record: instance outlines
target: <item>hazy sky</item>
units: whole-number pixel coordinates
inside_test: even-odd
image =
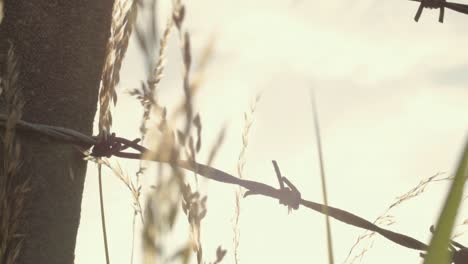
[[[285,0],[227,1],[200,0],[187,2],[186,28],[190,32],[195,63],[203,47],[214,38],[214,55],[208,67],[202,89],[195,99],[195,107],[202,115],[204,147],[201,160],[223,125],[228,124],[227,138],[213,166],[235,175],[237,160],[242,143],[243,114],[258,93],[262,94],[255,113],[248,146],[245,173],[247,178],[277,186],[271,160],[277,160],[283,173],[299,187],[305,199],[321,202],[321,192],[309,92],[312,87],[316,91],[321,128],[330,204],[357,214],[369,220],[374,220],[399,196],[417,185],[419,181],[442,171],[451,173],[468,130],[468,53],[462,51],[468,44],[466,29],[468,17],[446,10],[445,24],[438,23],[438,11],[425,10],[418,24],[412,21],[418,5],[409,1],[337,0],[319,1]],[[327,263],[324,216],[302,208],[290,214],[274,200],[261,197],[250,197],[242,200],[240,255],[241,263]],[[232,248],[232,223],[235,188],[214,182],[203,182],[208,195],[208,213],[203,223],[203,243],[206,261],[213,261],[217,245],[229,250],[223,263],[233,263]],[[132,219],[131,195],[119,180],[107,172],[105,178],[105,199],[112,264],[129,263]],[[425,193],[391,211],[397,222],[389,228],[427,242],[430,225],[434,224],[446,191],[447,184],[437,183],[429,186]],[[91,164],[86,182],[76,254],[76,264],[105,262],[101,235],[96,170]],[[141,111],[137,102],[125,94],[124,90],[138,87],[141,80],[145,78],[143,60],[133,39],[123,69],[119,103],[114,115],[114,132],[130,138],[137,137]],[[180,83],[181,65],[177,35],[173,34],[169,45],[166,75],[159,88],[160,102],[171,109],[183,93]],[[418,252],[402,247],[378,236],[362,263],[415,263],[421,261]],[[364,231],[332,220],[335,263],[342,263],[355,240]],[[170,1],[160,1],[160,25],[164,25],[170,10]],[[135,173],[137,163],[132,161],[120,161],[129,174]],[[180,234],[188,229],[182,216]],[[468,235],[458,241],[468,243]],[[460,221],[468,217],[461,211]],[[187,239],[181,235],[180,244]]]

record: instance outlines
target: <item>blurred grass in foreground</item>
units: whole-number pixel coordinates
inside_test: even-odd
[[[451,263],[451,259],[450,253],[448,250],[450,242],[450,238],[459,207],[462,199],[465,181],[468,175],[468,139],[467,139],[459,162],[457,168],[454,179],[452,183],[441,213],[433,236],[430,243],[427,255],[424,260],[424,264],[438,264]]]

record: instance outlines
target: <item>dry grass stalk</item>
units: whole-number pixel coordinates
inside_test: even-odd
[[[214,160],[218,153],[218,152],[222,145],[223,144],[226,132],[226,126],[223,126],[221,130],[219,131],[214,144],[213,145],[210,149],[206,165],[211,166]]]
[[[394,217],[389,212],[394,208],[422,194],[431,183],[439,182],[443,181],[452,180],[454,176],[444,176],[443,177],[444,173],[438,173],[434,175],[420,181],[419,184],[414,187],[403,195],[397,197],[395,202],[388,207],[383,214],[376,218],[373,223],[379,226],[389,226],[395,223]],[[376,233],[370,231],[366,231],[358,237],[356,241],[351,248],[346,258],[343,263],[347,263],[351,264],[358,260],[362,260],[364,256],[373,246],[374,241],[372,240]],[[360,245],[367,241],[366,246],[361,247],[360,251],[353,255],[353,253],[358,247]]]
[[[6,114],[8,118],[2,139],[3,151],[3,169],[0,173],[0,264],[12,264],[16,262],[21,250],[23,236],[18,233],[20,221],[24,214],[25,196],[28,191],[28,180],[20,180],[17,176],[21,166],[20,159],[20,145],[15,135],[15,128],[17,121],[21,119],[21,114],[24,103],[20,95],[21,90],[16,84],[19,71],[16,57],[14,53],[13,44],[10,43],[10,48],[8,52],[6,64],[6,69],[2,77],[2,86],[3,90],[2,94],[5,104]]]
[[[112,165],[109,159],[103,158],[98,159],[88,155],[86,160],[93,161],[96,163],[104,166],[111,170],[113,175],[114,175],[120,180],[121,180],[131,193],[133,200],[133,207],[135,211],[139,214],[141,214],[142,210],[142,206],[139,199],[141,191],[141,187],[136,186],[131,180],[127,173],[126,174],[117,161]],[[144,218],[140,215],[142,223],[143,223]]]
[[[130,94],[135,96],[140,102],[143,108],[143,114],[140,129],[141,136],[143,143],[148,131],[148,123],[152,115],[159,117],[158,128],[163,143],[157,148],[159,154],[163,153],[178,156],[173,137],[172,131],[168,129],[166,117],[166,109],[160,106],[157,99],[157,88],[163,76],[165,67],[167,46],[169,38],[173,25],[172,15],[167,23],[160,40],[159,50],[156,65],[152,71],[150,76],[146,83],[142,83],[141,88],[130,91]],[[174,181],[160,181],[152,196],[148,199],[145,210],[145,219],[143,227],[144,263],[153,263],[162,254],[161,245],[158,240],[161,234],[167,232],[173,224],[171,218],[175,217],[177,208],[176,203],[167,193],[158,190],[169,190],[177,189],[174,185]],[[139,169],[136,174],[135,184],[129,179],[122,179],[133,194],[135,203],[140,204],[141,186],[139,178],[145,173],[146,167],[143,162],[140,162]],[[141,205],[135,208],[134,215],[134,221],[138,212],[143,219],[143,212]],[[144,37],[137,29],[137,37],[140,41],[140,43],[144,43]],[[133,220],[133,237],[135,237],[135,232],[136,224]],[[133,262],[134,243],[132,243],[132,253],[131,262]],[[176,177],[180,177],[181,172],[175,172]],[[148,56],[149,50],[143,50]],[[154,200],[159,201],[154,204]],[[176,194],[180,191],[175,190]]]
[[[192,97],[196,95],[199,91],[205,79],[206,72],[207,70],[208,64],[212,57],[214,52],[214,37],[211,38],[206,44],[202,50],[193,73],[192,74],[193,77],[190,79],[189,90]],[[171,118],[176,118],[185,113],[186,104],[184,99],[175,109]]]
[[[173,6],[173,12],[160,39],[160,47],[156,64],[147,82],[142,84],[142,90],[134,89],[129,94],[136,96],[143,108],[143,114],[140,131],[143,140],[149,131],[149,121],[154,114],[157,120],[156,130],[159,135],[159,143],[155,151],[145,155],[155,155],[171,162],[171,174],[164,178],[162,165],[159,169],[159,178],[151,198],[146,203],[143,226],[144,263],[152,263],[157,259],[164,259],[163,252],[163,244],[160,240],[161,235],[171,230],[177,215],[179,203],[181,199],[185,202],[187,215],[191,228],[192,239],[187,243],[187,248],[196,252],[198,262],[202,263],[202,252],[200,237],[200,223],[206,213],[205,200],[194,200],[197,195],[189,192],[183,178],[183,171],[175,164],[183,152],[189,160],[196,161],[196,155],[201,147],[201,120],[198,114],[193,118],[192,98],[189,74],[191,63],[190,43],[188,32],[182,33],[182,26],[185,14],[185,7],[177,0]],[[167,120],[167,110],[158,104],[156,92],[158,85],[162,79],[165,66],[165,55],[171,30],[174,24],[177,26],[182,44],[184,92],[185,96],[184,110],[187,114],[184,131],[174,130],[171,125],[175,120]],[[112,36],[118,41],[120,35],[126,44],[125,34],[119,34],[114,32],[122,32],[122,26],[113,27],[109,44],[106,64],[103,74],[103,82],[100,97],[100,134],[108,132],[112,122],[109,108],[110,102],[116,100],[115,91],[115,86],[118,82],[119,56],[120,52],[115,52],[115,41]],[[110,168],[132,193],[135,206],[134,217],[143,212],[140,202],[141,188],[139,181],[139,175],[143,174],[145,170],[144,164],[140,162],[140,168],[137,173],[136,184],[118,167],[113,166],[105,159],[96,161]],[[224,255],[220,248],[217,253],[217,260],[213,263],[218,263]],[[175,254],[186,262],[191,257],[184,254]],[[127,10],[118,4],[113,14],[118,14],[117,10]],[[191,135],[191,126],[196,127],[196,135]],[[128,21],[123,20],[119,25],[129,25]],[[137,36],[140,42],[144,42],[144,36]],[[205,208],[203,215],[199,214],[201,208]],[[214,159],[216,151],[209,158]],[[118,26],[120,20],[114,18]],[[123,52],[127,46],[124,45]],[[135,230],[135,223],[132,229]]]
[[[164,72],[166,60],[166,54],[170,33],[173,26],[172,16],[168,21],[165,28],[163,33],[160,39],[160,43],[157,61],[156,65],[151,74],[151,75],[146,83],[142,83],[141,89],[134,89],[130,91],[130,95],[136,96],[136,97],[140,102],[143,108],[143,115],[140,127],[140,132],[143,139],[147,131],[147,122],[149,121],[152,110],[156,110],[157,114],[159,114],[163,111],[161,106],[158,104],[156,91],[158,86],[164,75]],[[141,35],[140,38],[144,38]]]
[[[164,257],[164,242],[161,237],[171,230],[177,217],[179,209],[179,203],[181,199],[184,183],[182,170],[175,166],[180,151],[176,144],[172,132],[171,134],[166,129],[162,136],[168,140],[162,140],[155,153],[146,153],[149,155],[164,156],[164,159],[172,161],[169,174],[165,172],[162,166],[159,167],[158,179],[157,183],[153,186],[153,191],[148,198],[144,212],[145,220],[143,228],[143,235],[144,255],[145,263],[155,263],[155,261]]]
[[[127,48],[132,29],[137,17],[137,0],[130,1],[122,0],[118,0],[114,3],[113,12],[113,16],[111,28],[110,38],[107,44],[106,51],[106,58],[101,77],[102,83],[99,98],[99,105],[100,109],[99,118],[99,129],[100,133],[109,133],[110,127],[112,124],[112,117],[110,111],[110,103],[112,102],[116,103],[117,99],[117,95],[115,90],[120,80],[120,71]]]
[[[238,159],[237,168],[238,178],[244,178],[243,172],[246,161],[246,157],[245,156],[248,144],[248,140],[250,129],[253,123],[254,119],[253,119],[256,108],[261,97],[260,92],[255,98],[255,100],[251,103],[250,108],[250,112],[244,112],[244,126],[242,136],[242,147]],[[240,242],[240,214],[241,210],[240,206],[241,204],[242,188],[239,186],[236,191],[235,196],[235,211],[233,227],[234,236],[233,240],[234,248],[234,261],[236,264],[239,263],[239,252],[238,250]]]
[[[227,250],[222,249],[220,246],[219,246],[216,251],[216,258],[214,262],[211,262],[211,264],[216,264],[221,263],[221,262],[224,258],[225,254],[226,256]]]
[[[155,263],[167,258],[164,246],[164,236],[168,234],[172,229],[175,223],[178,213],[181,194],[181,187],[183,184],[183,176],[182,171],[173,167],[170,174],[162,174],[164,170],[161,170],[159,182],[154,186],[152,186],[154,190],[148,198],[144,212],[145,218],[145,222],[143,228],[143,255],[144,263]],[[191,247],[187,246],[182,249],[170,258],[172,263],[178,258],[182,259],[182,263],[189,263],[190,257]],[[177,156],[177,149],[172,149],[173,156]]]
[[[191,240],[192,250],[196,253],[197,259],[197,263],[203,263],[203,250],[201,242],[201,223],[202,219],[206,216],[207,210],[206,206],[207,196],[201,196],[198,191],[192,192],[190,185],[187,184],[182,192],[183,196],[182,207],[183,211],[186,215],[191,228]]]
[[[185,6],[179,1],[174,1],[171,21],[167,25],[162,37],[161,41],[158,61],[147,87],[143,85],[144,91],[137,94],[145,109],[146,114],[143,118],[144,122],[148,121],[150,115],[155,114],[159,117],[159,123],[156,130],[159,134],[158,144],[155,151],[146,155],[154,155],[164,160],[171,160],[171,172],[169,177],[163,177],[163,168],[159,166],[159,180],[145,210],[147,215],[144,228],[145,261],[153,261],[158,258],[166,259],[161,254],[163,246],[157,238],[171,229],[177,215],[179,203],[182,199],[182,208],[187,217],[190,227],[190,238],[186,245],[169,258],[172,262],[176,257],[185,263],[189,261],[191,251],[195,251],[198,263],[203,263],[203,250],[201,242],[201,222],[206,213],[206,196],[202,197],[198,191],[192,191],[191,185],[186,184],[181,169],[177,166],[177,160],[184,155],[190,161],[195,162],[197,153],[201,150],[201,134],[202,130],[201,117],[197,114],[193,114],[192,102],[193,98],[190,88],[190,80],[189,75],[191,64],[191,55],[189,34],[183,31],[183,24],[185,16]],[[156,88],[162,78],[165,63],[164,56],[170,31],[173,25],[177,27],[181,44],[181,49],[183,60],[184,113],[186,113],[184,130],[173,129],[176,117],[167,119],[167,109],[158,105],[155,95]],[[146,124],[142,124],[141,132],[146,133]],[[218,262],[222,259],[222,251],[219,252]],[[195,130],[195,136],[191,132],[193,126]]]
[[[173,25],[172,16],[168,21],[164,30],[163,34],[160,38],[160,43],[157,61],[156,65],[147,82],[142,84],[140,89],[134,89],[130,91],[130,95],[136,96],[143,108],[143,114],[140,126],[140,132],[142,141],[145,142],[145,137],[148,131],[147,127],[152,111],[155,110],[159,116],[163,111],[162,107],[159,106],[156,95],[156,89],[162,78],[165,66],[165,55],[170,34]],[[135,181],[137,191],[136,202],[140,203],[140,194],[141,186],[139,177],[144,174],[146,167],[142,160],[139,165],[139,168],[136,174]],[[134,211],[133,222],[133,234],[132,251],[131,262],[133,262],[134,242],[136,225],[135,220],[137,215],[142,213],[141,207],[136,207]],[[144,36],[137,36],[141,43],[144,43]],[[141,32],[137,30],[137,35]],[[146,53],[150,53],[147,50]]]
[[[168,19],[167,23],[161,38],[160,39],[160,43],[157,61],[157,63],[148,82],[149,87],[152,92],[154,93],[163,76],[163,74],[165,67],[166,59],[165,55],[167,50],[169,38],[171,32],[174,24],[172,17]]]
[[[143,113],[142,120],[140,126],[140,132],[143,143],[147,132],[147,124],[149,121],[152,110],[156,110],[156,115],[161,115],[164,110],[158,103],[156,95],[156,89],[162,78],[165,66],[165,55],[170,34],[173,25],[172,16],[168,21],[165,28],[162,36],[160,39],[160,44],[158,56],[156,65],[150,77],[146,83],[142,83],[141,89],[134,89],[130,91],[130,95],[136,96],[136,97],[140,102],[143,108]],[[136,176],[137,185],[139,185],[139,175],[143,174],[145,169],[141,162]],[[139,36],[140,40],[145,36]]]
[[[157,134],[158,141],[155,150],[144,154],[146,157],[155,156],[165,160],[170,161],[170,173],[166,173],[163,166],[158,166],[158,176],[157,183],[153,186],[153,191],[148,199],[144,212],[145,220],[143,228],[144,259],[145,263],[153,263],[159,259],[164,259],[164,241],[160,238],[172,229],[179,211],[179,205],[185,185],[182,170],[176,166],[176,162],[179,158],[182,146],[178,144],[174,132],[168,123],[172,123],[166,119],[167,112],[164,108],[159,117],[159,121],[155,128],[153,133]],[[186,255],[177,255],[181,257]]]
[[[180,0],[173,1],[173,10],[172,19],[178,31],[179,38],[181,47],[181,51],[183,63],[183,89],[185,98],[184,103],[184,110],[186,118],[185,127],[183,131],[177,131],[177,136],[179,143],[185,151],[185,154],[189,160],[196,162],[196,155],[199,151],[201,147],[201,131],[202,129],[200,117],[197,113],[194,118],[193,101],[193,97],[190,85],[190,71],[192,64],[192,60],[190,38],[188,31],[184,30],[183,24],[185,17],[186,11],[185,7]],[[201,242],[201,221],[204,217],[206,213],[206,198],[200,202],[198,199],[199,195],[198,192],[192,193],[187,184],[182,190],[183,199],[185,204],[184,213],[186,214],[191,227],[192,242],[190,243],[197,257],[197,262],[200,264],[203,262],[203,250]],[[193,125],[196,129],[196,141],[191,134],[191,129]],[[197,186],[198,184],[197,176],[195,177]],[[200,205],[203,210],[200,212]]]
[[[192,94],[196,94],[199,90],[204,81],[206,73],[206,70],[214,52],[214,45],[215,41],[214,36],[210,36],[212,37],[206,42],[206,44],[202,50],[198,59],[197,65],[194,68],[193,76],[190,81],[190,90]]]
[[[186,116],[185,128],[183,132],[178,131],[178,137],[185,146],[185,152],[190,161],[196,162],[196,153],[201,149],[201,122],[198,114],[193,119],[193,99],[190,87],[190,69],[192,62],[190,39],[189,33],[183,29],[183,24],[185,16],[185,7],[180,0],[175,0],[174,5],[173,19],[179,34],[179,38],[181,45],[181,51],[183,62],[183,89],[185,98],[184,109]],[[191,229],[192,242],[191,240],[192,249],[196,254],[198,264],[203,263],[203,249],[201,241],[201,220],[206,216],[206,196],[199,201],[199,192],[191,193],[190,188],[185,187],[182,191],[184,201],[183,206],[184,212],[187,216]],[[197,130],[197,145],[195,148],[193,137],[189,134],[193,123]],[[195,174],[196,183],[198,186],[198,180]]]
[[[190,88],[190,70],[192,62],[191,48],[190,39],[190,35],[188,31],[184,30],[183,25],[184,20],[185,16],[185,7],[180,0],[173,1],[174,7],[173,20],[177,28],[179,37],[182,57],[183,63],[183,70],[182,74],[183,82],[183,89],[185,98],[184,105],[184,110],[186,117],[187,122],[184,130],[184,134],[187,138],[190,132],[190,121],[193,117],[192,92]]]
[[[115,90],[120,80],[120,71],[127,48],[132,29],[137,17],[137,0],[130,1],[122,0],[118,0],[114,2],[110,37],[106,49],[106,57],[105,62],[101,76],[101,87],[99,95],[99,135],[106,137],[110,132],[110,128],[112,124],[112,116],[110,110],[110,102],[117,103],[117,95]],[[99,177],[99,188],[101,211],[102,223],[106,257],[106,263],[110,263],[107,242],[107,238],[105,224],[104,205],[103,200],[101,172],[101,164],[98,164]]]

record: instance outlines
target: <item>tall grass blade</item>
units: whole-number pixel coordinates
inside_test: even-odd
[[[316,106],[315,95],[312,87],[310,90],[310,94],[313,117],[317,147],[318,152],[320,169],[322,188],[323,198],[323,202],[326,207],[322,208],[326,218],[326,224],[327,246],[329,264],[333,264],[334,262],[333,251],[331,230],[330,223],[330,219],[327,208],[328,206],[328,202],[327,193],[325,172],[323,162],[323,157],[321,141],[319,122]]]
[[[467,138],[462,155],[458,164],[455,176],[441,213],[433,236],[430,243],[427,255],[424,261],[424,264],[438,264],[451,263],[450,257],[450,253],[448,250],[451,235],[458,209],[461,203],[465,181],[468,176],[468,140]]]

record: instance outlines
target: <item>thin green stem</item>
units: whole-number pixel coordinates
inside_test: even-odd
[[[106,225],[105,217],[104,208],[103,194],[102,181],[101,164],[98,164],[98,171],[99,189],[100,207],[101,215],[101,219],[103,235],[104,244],[106,260],[106,264],[110,264],[110,262],[108,246],[107,238]]]
[[[315,137],[316,141],[319,160],[321,179],[321,184],[323,196],[324,205],[323,210],[324,215],[325,213],[326,223],[327,246],[328,248],[328,259],[330,264],[334,263],[333,251],[331,230],[328,209],[328,202],[327,193],[325,172],[323,162],[323,156],[320,131],[319,122],[316,106],[315,97],[314,92],[312,87],[310,90],[311,105],[312,107],[314,126],[315,132]]]
[[[450,253],[447,249],[450,245],[450,238],[462,200],[465,185],[468,175],[468,138],[465,143],[463,151],[458,164],[454,179],[452,183],[438,220],[436,227],[427,252],[427,256],[425,257],[424,264],[442,264],[456,262],[450,257]],[[466,261],[462,262],[466,264]]]

